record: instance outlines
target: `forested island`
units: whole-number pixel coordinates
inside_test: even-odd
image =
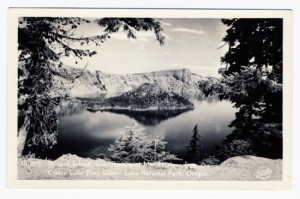
[[[97,103],[89,103],[87,107],[90,110],[121,110],[142,111],[151,111],[174,110],[189,110],[194,108],[193,104],[188,100],[174,93],[162,89],[160,85],[156,83],[152,84],[146,83],[133,90],[120,95],[115,97],[108,98],[101,102]]]

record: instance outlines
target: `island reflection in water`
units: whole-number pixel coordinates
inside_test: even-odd
[[[180,110],[179,109],[175,110],[171,110],[145,111],[140,111],[122,110],[113,109],[109,110],[104,110],[100,112],[107,112],[125,115],[133,119],[139,123],[140,124],[147,126],[153,126],[157,125],[163,121],[177,116],[185,112],[190,111],[192,111],[190,109]],[[87,110],[94,113],[98,111]]]
[[[236,110],[229,101],[220,101],[209,99],[199,99],[197,100],[191,100],[195,106],[194,110],[184,111],[165,111],[165,113],[143,112],[136,114],[133,112],[111,112],[103,111],[91,112],[86,109],[86,104],[72,102],[64,105],[58,113],[59,121],[58,143],[51,153],[52,158],[56,158],[64,154],[71,153],[83,157],[88,157],[93,158],[102,157],[101,154],[108,154],[107,148],[112,144],[124,134],[126,126],[131,126],[134,121],[144,128],[146,133],[154,138],[158,136],[163,137],[167,144],[166,149],[179,157],[184,159],[186,155],[186,147],[189,143],[193,127],[198,124],[199,133],[202,137],[203,153],[207,155],[212,155],[215,151],[215,146],[220,144],[232,130],[228,126],[234,118]]]

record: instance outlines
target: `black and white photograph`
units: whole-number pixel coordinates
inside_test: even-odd
[[[15,138],[14,153],[17,181],[80,180],[119,181],[188,181],[192,182],[219,181],[282,182],[288,180],[289,176],[284,170],[284,161],[289,155],[289,146],[284,145],[290,140],[290,134],[283,125],[290,123],[285,119],[285,112],[290,110],[283,91],[289,91],[289,82],[284,85],[291,68],[284,56],[287,51],[284,32],[288,25],[289,11],[267,15],[223,15],[206,15],[202,18],[200,14],[192,15],[184,14],[162,16],[154,13],[149,15],[115,14],[99,15],[65,14],[57,14],[50,9],[51,15],[30,13],[14,17],[16,26],[11,27],[17,35],[15,45],[11,46],[16,53],[12,67],[14,71],[16,88],[14,105],[16,110],[14,128],[17,132],[7,132]]]

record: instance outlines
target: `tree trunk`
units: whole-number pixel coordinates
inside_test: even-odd
[[[30,123],[29,117],[27,116],[25,116],[24,122],[18,133],[17,144],[17,153],[18,157],[22,156],[24,148],[25,148],[25,144],[28,132],[28,130],[27,130]]]

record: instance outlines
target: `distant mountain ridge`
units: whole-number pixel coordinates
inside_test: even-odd
[[[150,72],[146,73],[124,74],[110,74],[99,71],[91,72],[87,70],[84,70],[81,76],[72,83],[66,82],[63,83],[65,87],[69,86],[66,90],[71,97],[85,97],[100,94],[104,94],[109,93],[113,96],[119,95],[134,89],[145,83],[156,83],[160,85],[163,89],[184,97],[187,97],[191,95],[195,95],[200,93],[198,86],[198,81],[207,79],[199,75],[192,73],[187,69],[181,69],[179,70],[170,70]],[[70,67],[70,68],[65,69],[70,71],[74,70],[79,70]]]

